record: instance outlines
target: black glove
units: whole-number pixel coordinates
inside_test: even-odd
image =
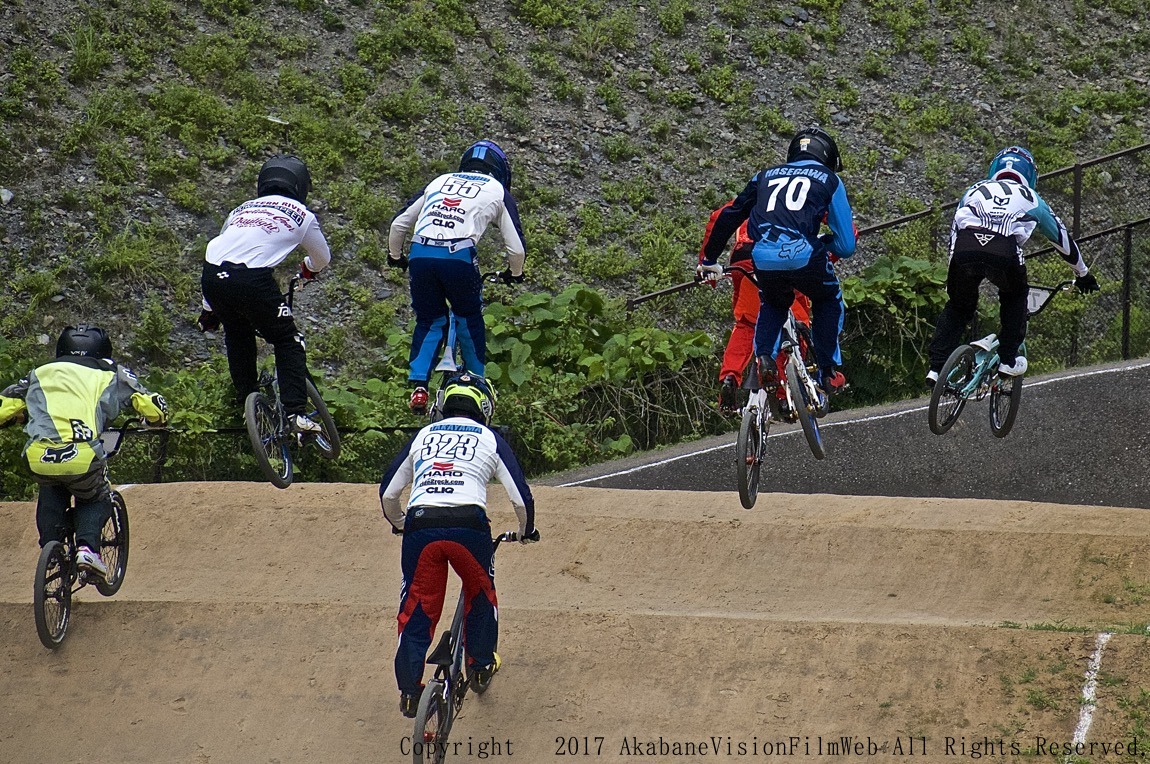
[[[387,265],[392,268],[396,268],[406,272],[408,268],[408,259],[406,255],[401,255],[398,259],[394,259],[388,256],[387,261]]]
[[[513,275],[509,268],[498,274],[498,279],[507,285],[524,283],[525,278],[525,274]]]
[[[540,541],[540,534],[537,528],[530,533],[519,537],[519,543],[521,544],[534,543]]]
[[[391,530],[392,534],[395,535],[403,535],[403,530],[392,525]]]
[[[1100,286],[1098,280],[1092,273],[1087,274],[1076,278],[1074,284],[1080,292],[1085,294],[1100,291]]]
[[[220,327],[220,320],[213,311],[204,308],[196,322],[196,327],[201,333],[206,332],[216,332]]]

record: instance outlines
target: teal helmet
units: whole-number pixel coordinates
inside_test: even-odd
[[[1038,178],[1038,172],[1034,158],[1028,150],[1019,146],[1010,146],[998,152],[991,162],[988,172],[988,179],[997,180],[1007,177],[1014,177],[1029,187],[1034,189]]]

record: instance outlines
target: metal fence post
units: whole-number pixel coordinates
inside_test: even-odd
[[[1082,190],[1083,170],[1081,162],[1074,165],[1073,180],[1073,226],[1072,237],[1076,239],[1080,237],[1081,233],[1081,204]]]
[[[1122,299],[1122,332],[1121,351],[1123,360],[1128,360],[1130,356],[1130,329],[1132,266],[1132,232],[1133,226],[1125,226],[1124,233],[1123,276]]]

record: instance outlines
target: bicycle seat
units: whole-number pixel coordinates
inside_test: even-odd
[[[440,666],[446,668],[451,666],[452,662],[452,651],[450,641],[450,632],[444,632],[441,636],[439,643],[426,660],[427,664]]]
[[[972,347],[982,350],[986,352],[991,352],[997,348],[999,344],[999,342],[996,334],[992,333],[984,337],[970,343]]]

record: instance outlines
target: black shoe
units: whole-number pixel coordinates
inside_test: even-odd
[[[401,693],[400,704],[400,709],[403,716],[407,718],[415,718],[417,712],[420,696],[416,694]]]
[[[723,381],[720,388],[719,403],[719,412],[728,416],[736,413],[737,407],[736,396],[737,384],[733,376],[728,375]]]
[[[760,382],[762,388],[769,392],[774,392],[779,388],[780,382],[774,358],[766,356],[760,356],[758,359]]]
[[[492,678],[498,671],[501,665],[501,659],[497,653],[493,653],[494,661],[491,665],[477,669],[473,672],[471,683],[474,690],[477,694],[482,694],[489,688]]]

